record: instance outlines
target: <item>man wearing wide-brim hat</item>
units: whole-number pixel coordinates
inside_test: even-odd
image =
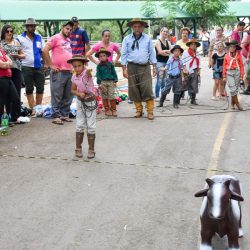
[[[19,35],[17,39],[20,43],[22,47],[25,57],[22,61],[22,72],[24,77],[25,87],[26,96],[28,101],[29,106],[32,110],[35,105],[41,105],[43,97],[45,79],[42,62],[42,51],[44,44],[44,42],[40,34],[35,33],[36,27],[38,25],[34,18],[29,18],[25,21],[24,26],[26,27],[26,31]],[[36,97],[34,100],[33,90],[34,92],[34,85],[36,88]]]
[[[123,74],[128,80],[129,96],[130,100],[134,102],[136,108],[136,112],[135,117],[138,118],[142,117],[143,111],[142,101],[145,101],[147,105],[147,116],[150,121],[154,119],[153,113],[154,105],[154,95],[152,89],[152,80],[150,64],[154,65],[153,66],[153,76],[156,77],[156,62],[157,64],[156,56],[152,41],[148,35],[143,32],[146,27],[148,27],[147,23],[139,18],[135,18],[129,22],[128,25],[132,29],[132,33],[124,38],[122,45],[121,58],[121,62],[123,70]]]

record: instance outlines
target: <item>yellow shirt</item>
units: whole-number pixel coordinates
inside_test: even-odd
[[[187,44],[182,41],[183,40],[178,40],[176,44],[180,46],[182,46],[180,47],[184,50],[187,50],[189,48],[185,45]]]

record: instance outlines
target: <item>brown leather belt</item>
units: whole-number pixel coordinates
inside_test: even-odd
[[[71,70],[59,70],[59,72],[66,73],[71,73]]]

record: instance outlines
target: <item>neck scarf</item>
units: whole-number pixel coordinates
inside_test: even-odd
[[[178,67],[180,71],[181,69],[181,67],[179,58],[177,58],[173,57],[172,60],[172,68],[173,70],[174,62],[177,61],[178,63]]]
[[[189,55],[193,58],[192,59],[189,65],[190,67],[191,68],[192,68],[194,61],[195,60],[196,60],[197,68],[199,69],[200,64],[200,60],[199,59],[196,55],[196,51],[194,51],[189,48],[188,47],[188,51]]]
[[[134,52],[135,48],[136,47],[139,51],[139,42],[138,42],[142,36],[142,32],[139,36],[140,37],[136,37],[134,33],[133,34],[133,35],[135,39],[133,42],[133,43],[131,47],[131,48]]]

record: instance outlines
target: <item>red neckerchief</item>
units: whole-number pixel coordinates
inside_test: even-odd
[[[236,51],[234,52],[230,52],[230,56],[232,57],[236,57]]]
[[[173,65],[176,60],[178,62],[178,66],[179,70],[181,70],[180,59],[179,58],[175,58],[173,55],[172,62],[172,67],[173,69]]]
[[[189,65],[190,67],[191,68],[194,62],[195,59],[196,61],[198,70],[200,67],[199,68],[200,64],[200,61],[198,57],[196,55],[196,51],[194,51],[189,48],[188,47],[188,51],[189,55],[193,58],[192,59]]]

